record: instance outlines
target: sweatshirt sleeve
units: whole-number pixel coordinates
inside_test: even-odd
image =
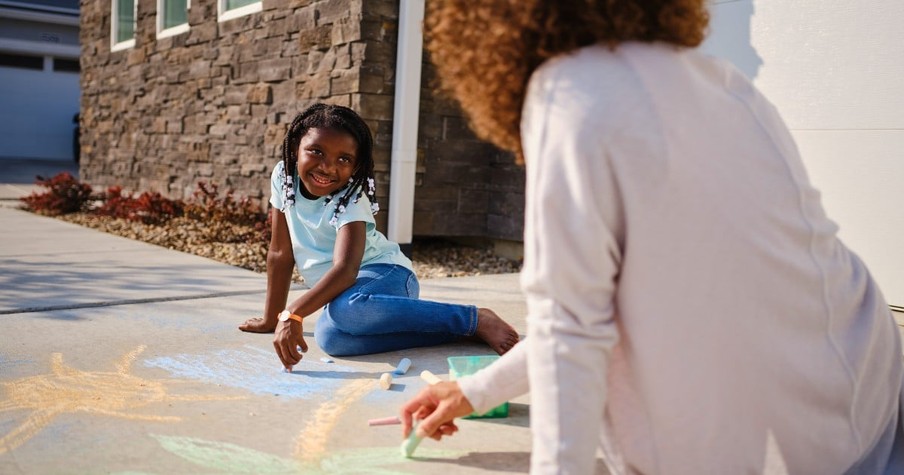
[[[459,386],[467,399],[478,413],[484,413],[503,403],[528,392],[529,387],[527,373],[526,349],[527,345],[522,342],[517,344],[509,351],[490,366],[479,371],[472,375],[463,377],[458,380]]]
[[[525,244],[525,259],[521,279],[528,310],[527,362],[531,397],[532,454],[531,473],[593,473],[607,393],[607,374],[612,350],[618,341],[614,300],[616,281],[621,258],[618,234],[622,224],[621,205],[607,150],[606,133],[586,106],[595,100],[591,91],[581,90],[566,74],[560,81],[548,74],[532,81],[526,102],[522,127],[527,173]]]

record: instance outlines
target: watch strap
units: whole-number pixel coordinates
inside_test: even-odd
[[[285,311],[281,312],[280,317],[284,317],[279,319],[281,320],[294,320],[298,322],[302,322],[303,320],[301,316],[294,314],[287,310],[283,310]]]

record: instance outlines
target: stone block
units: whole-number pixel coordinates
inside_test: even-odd
[[[461,140],[473,141],[478,140],[471,130],[465,118],[458,116],[445,116],[443,119],[443,126],[441,139],[445,141],[463,141]]]
[[[181,120],[168,120],[166,124],[166,133],[170,133],[181,134],[183,131],[183,124]]]
[[[392,21],[375,21],[363,20],[361,23],[361,39],[366,40],[371,40],[379,42],[386,42],[395,45],[397,38],[397,23]]]
[[[272,88],[266,84],[259,84],[252,87],[249,91],[247,97],[247,101],[252,104],[272,104]]]
[[[335,69],[341,69],[339,70],[349,69],[353,67],[353,65],[349,51],[348,45],[343,45],[338,47],[336,51],[336,56]]]
[[[523,239],[523,218],[520,219],[516,217],[491,214],[487,216],[486,236],[492,238],[518,241]],[[515,254],[508,257],[515,260],[518,255]],[[522,252],[521,257],[524,257]],[[518,251],[511,251],[514,253]]]
[[[363,18],[373,20],[398,20],[399,14],[399,2],[388,0],[372,0],[367,2],[363,11]]]
[[[346,94],[338,95],[332,94],[329,96],[322,99],[319,101],[327,104],[338,105],[346,107],[350,107],[351,99],[351,94]]]
[[[357,111],[361,116],[369,119],[384,120],[392,120],[394,107],[394,97],[390,95],[380,94],[354,94],[352,97],[352,104],[351,108]]]
[[[300,99],[322,98],[329,96],[330,86],[330,79],[328,73],[324,74],[319,74],[316,76],[310,78],[306,81],[297,85],[296,90],[296,97]]]
[[[331,47],[332,25],[321,25],[311,29],[299,30],[298,42],[302,51],[309,50],[325,50]]]
[[[217,38],[218,35],[217,22],[203,21],[192,23],[185,42],[185,46],[192,46],[213,41]],[[192,10],[195,9],[193,5]]]
[[[289,78],[292,64],[289,59],[281,58],[274,59],[264,60],[258,62],[257,68],[260,81],[269,82],[276,82],[283,81]]]
[[[349,43],[361,39],[361,26],[360,19],[356,18],[344,18],[333,24],[331,31],[331,44],[335,46]]]
[[[267,165],[263,163],[256,163],[252,164],[243,164],[241,167],[241,175],[246,177],[258,175],[262,174],[267,171]]]
[[[228,124],[216,124],[208,126],[208,134],[214,137],[219,137],[221,138],[232,132],[233,127]]]
[[[211,63],[208,61],[200,60],[197,60],[190,62],[189,67],[188,77],[189,79],[208,78],[211,76]]]
[[[315,12],[316,14],[315,8],[306,6],[307,7],[295,9],[292,14],[287,17],[287,20],[289,24],[288,31],[293,32],[298,32],[310,30],[316,27]]]
[[[463,188],[459,188],[457,194],[458,212],[467,213],[486,213],[489,205],[490,197],[491,196],[489,192],[476,189]]]
[[[236,105],[245,104],[247,100],[248,94],[248,89],[244,87],[235,86],[227,89],[225,95],[224,100],[224,104],[229,105]]]
[[[330,88],[329,90],[331,95],[350,94],[350,93],[359,92],[359,72],[356,70],[340,70],[336,71],[333,71],[332,76],[330,79]]]
[[[284,110],[294,104],[296,99],[296,82],[290,80],[270,85],[271,89],[271,97],[272,99],[270,103],[280,109]]]
[[[360,16],[362,7],[361,0],[323,0],[315,4],[315,16],[318,26],[323,25],[336,23],[342,19],[356,16]]]

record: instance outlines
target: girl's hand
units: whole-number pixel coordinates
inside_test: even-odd
[[[465,416],[474,412],[473,407],[461,391],[459,385],[455,382],[441,382],[425,388],[411,400],[402,407],[401,414],[403,429],[403,437],[407,437],[411,431],[413,420],[417,419],[421,420],[416,433],[420,437],[430,437],[439,441],[443,435],[450,436],[459,429],[453,422],[454,418]]]
[[[298,351],[298,347],[301,347],[302,352],[306,352],[308,347],[303,337],[303,332],[302,323],[291,319],[284,322],[278,322],[276,329],[276,334],[273,342],[276,352],[287,371],[291,371],[293,366],[302,360],[302,354]]]
[[[263,317],[254,317],[245,321],[238,327],[241,331],[255,333],[273,333],[278,322],[275,321],[271,322],[266,321]]]

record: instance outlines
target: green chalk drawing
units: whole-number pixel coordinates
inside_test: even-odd
[[[236,474],[274,474],[299,473],[316,475],[321,474],[351,474],[404,475],[412,473],[396,466],[414,463],[417,459],[405,459],[400,456],[398,446],[341,450],[325,456],[314,463],[307,463],[262,452],[234,444],[189,437],[153,435],[164,449],[190,462],[205,468]],[[429,449],[423,449],[418,452],[418,458],[442,458],[449,459],[461,457],[465,452]]]
[[[294,460],[283,458],[248,448],[232,444],[188,437],[163,436],[153,435],[164,449],[182,458],[200,466],[224,471],[228,473],[268,474],[300,473],[301,465]]]

